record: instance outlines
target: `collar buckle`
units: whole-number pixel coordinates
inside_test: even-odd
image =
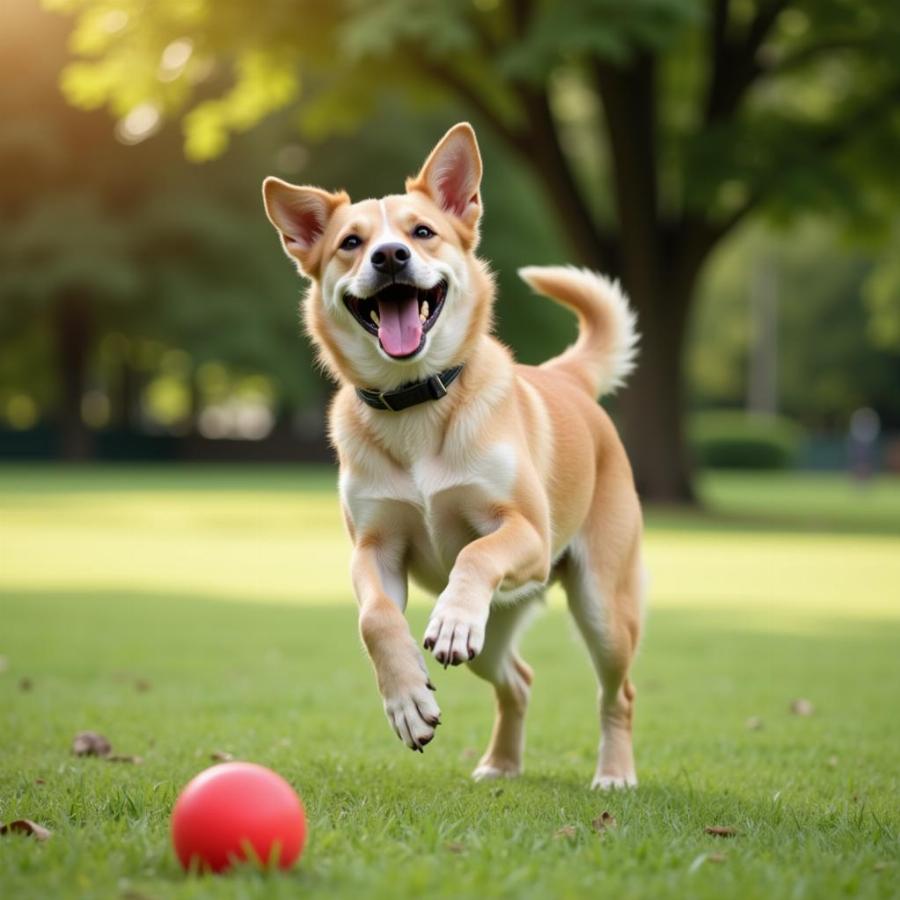
[[[447,394],[447,390],[441,378],[440,374],[435,374],[427,379],[427,383],[432,394],[433,399],[438,400]]]

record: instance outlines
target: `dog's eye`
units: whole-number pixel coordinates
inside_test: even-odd
[[[426,225],[420,224],[415,227],[412,233],[413,237],[420,239],[426,239],[435,236],[435,232]]]
[[[341,250],[353,250],[361,246],[362,240],[357,234],[350,234],[342,242],[340,246]]]

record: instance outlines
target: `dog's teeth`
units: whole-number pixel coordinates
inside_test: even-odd
[[[380,318],[377,312],[374,309],[370,311],[370,317],[375,324],[380,327]]]
[[[430,309],[428,301],[424,301],[420,313],[420,318],[422,322],[426,321],[430,313]]]

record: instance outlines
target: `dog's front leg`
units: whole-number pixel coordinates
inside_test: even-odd
[[[535,525],[519,512],[508,512],[497,530],[466,545],[460,552],[452,569],[447,586],[438,598],[426,629],[424,644],[444,666],[456,665],[474,658],[482,650],[486,625],[494,592],[501,586],[515,588],[532,581],[545,582],[549,576],[550,560],[549,540]]]
[[[362,537],[353,550],[352,578],[360,609],[360,633],[374,667],[387,718],[400,739],[412,749],[419,751],[433,739],[435,729],[440,721],[440,711],[433,697],[434,688],[430,681],[422,656],[411,634],[404,615],[406,578],[398,553],[387,554],[383,545],[373,536]]]

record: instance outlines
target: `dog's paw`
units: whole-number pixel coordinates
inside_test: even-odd
[[[440,710],[433,696],[433,687],[427,679],[413,688],[384,699],[384,709],[389,722],[397,735],[410,749],[420,752],[434,738],[435,730],[440,723]]]
[[[594,778],[591,785],[592,790],[609,791],[621,789],[635,788],[637,785],[637,779],[634,772],[624,776],[606,775],[597,774]]]
[[[488,781],[506,778],[513,778],[522,774],[522,766],[506,762],[495,762],[487,761],[479,764],[472,773],[471,777],[477,782]]]
[[[439,600],[430,618],[424,637],[424,647],[432,651],[434,656],[445,668],[449,665],[458,665],[473,659],[483,649],[487,612],[476,613],[452,603]]]

